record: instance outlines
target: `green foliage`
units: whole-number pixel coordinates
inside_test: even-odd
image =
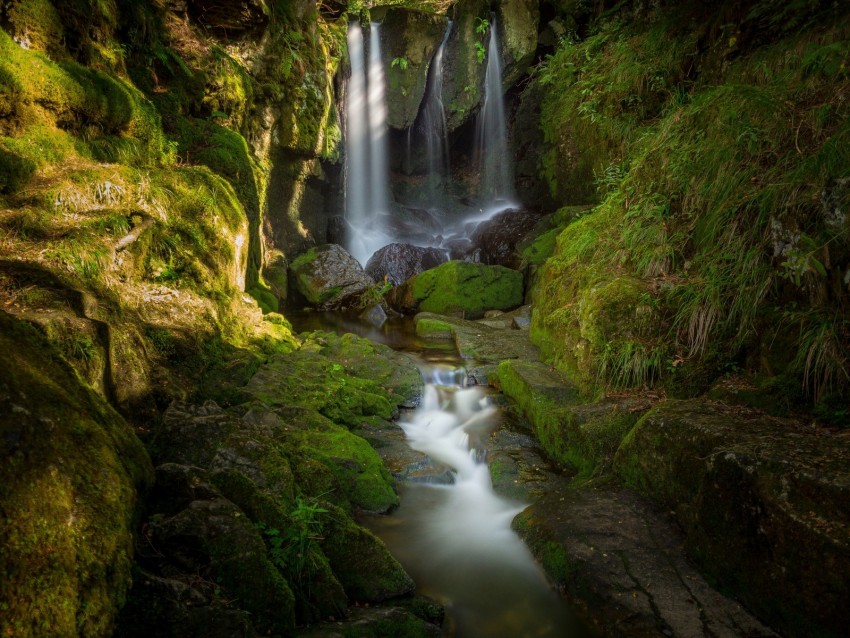
[[[677,383],[689,374],[710,375],[745,357],[765,317],[778,310],[793,313],[801,324],[794,367],[800,382],[814,398],[850,390],[850,366],[846,353],[846,279],[850,249],[844,181],[850,174],[850,129],[847,102],[836,97],[850,88],[848,29],[839,21],[800,33],[778,21],[793,16],[769,0],[757,4],[749,18],[771,34],[766,44],[728,62],[723,46],[694,58],[699,31],[686,29],[676,9],[659,10],[651,20],[626,20],[615,9],[582,41],[565,40],[537,70],[536,81],[545,88],[542,116],[545,143],[541,164],[555,196],[589,197],[587,184],[594,183],[602,201],[592,213],[570,224],[558,238],[553,255],[540,272],[532,337],[560,368],[571,373],[594,368],[602,385],[633,386],[667,380]],[[598,342],[590,330],[605,314],[598,293],[627,272],[644,281],[646,304],[656,324],[648,331],[636,315],[621,322],[627,332]],[[820,14],[810,7],[798,15],[801,24],[813,24]]]
[[[297,497],[295,509],[289,514],[291,525],[282,530],[267,526],[262,523],[256,524],[269,548],[269,558],[283,573],[289,576],[290,583],[294,582],[298,590],[303,590],[309,587],[310,578],[322,563],[323,556],[318,541],[322,540],[323,518],[329,511],[320,506],[316,500]]]
[[[391,68],[399,68],[403,73],[408,68],[409,62],[406,57],[397,57],[392,60],[391,64]]]

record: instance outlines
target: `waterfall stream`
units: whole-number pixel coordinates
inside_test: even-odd
[[[346,208],[345,216],[351,228],[347,249],[361,264],[365,264],[374,251],[391,241],[384,230],[384,220],[389,210],[389,170],[388,166],[386,84],[380,46],[380,24],[371,22],[367,68],[365,44],[361,25],[355,21],[350,24],[347,38],[351,72],[346,88],[345,175]]]
[[[453,23],[449,19],[443,39],[430,64],[423,104],[420,117],[422,134],[424,138],[428,173],[429,207],[436,208],[444,201],[444,182],[450,171],[448,132],[443,101],[443,58],[445,47],[451,32]]]
[[[486,56],[487,63],[485,75],[484,101],[476,123],[476,155],[480,176],[479,198],[486,209],[496,208],[505,209],[512,205],[515,195],[513,191],[513,174],[507,139],[507,129],[502,82],[502,75],[496,18],[493,14],[490,23],[490,32]]]
[[[420,592],[438,599],[446,606],[448,635],[470,638],[575,637],[584,635],[567,606],[551,588],[525,545],[511,529],[511,520],[525,506],[494,494],[486,461],[486,440],[499,423],[499,410],[478,387],[463,387],[464,369],[428,366],[422,370],[427,383],[421,406],[401,423],[411,447],[426,454],[434,461],[451,469],[451,484],[406,483],[401,486],[402,506],[390,516],[372,517],[366,522],[385,542],[417,582]]]

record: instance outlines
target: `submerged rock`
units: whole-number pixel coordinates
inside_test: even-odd
[[[435,267],[447,261],[446,251],[440,249],[420,247],[409,244],[394,243],[386,246],[375,252],[366,265],[365,269],[367,274],[371,276],[374,281],[379,282],[386,280],[391,282],[395,285],[400,285],[415,275]]]
[[[321,310],[340,309],[349,308],[357,305],[361,295],[374,285],[373,281],[364,271],[360,264],[343,248],[336,244],[327,244],[311,249],[294,260],[289,267],[296,288],[311,306]]]
[[[523,298],[523,277],[521,273],[501,266],[490,266],[460,261],[451,261],[417,275],[404,284],[393,289],[388,296],[389,303],[399,311],[408,313],[420,310],[442,314],[457,314],[472,318],[483,316],[485,310],[498,309],[505,310],[521,305]]]

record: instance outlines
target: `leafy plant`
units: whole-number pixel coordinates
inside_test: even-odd
[[[282,530],[267,526],[261,522],[257,525],[269,548],[269,556],[273,563],[285,573],[291,576],[299,587],[306,587],[309,582],[312,571],[318,567],[321,554],[321,550],[317,542],[322,538],[322,516],[329,512],[321,507],[316,500],[298,497],[294,511],[289,516],[292,525]]]
[[[392,60],[391,65],[392,68],[399,68],[403,73],[408,68],[409,62],[406,57],[397,57]]]

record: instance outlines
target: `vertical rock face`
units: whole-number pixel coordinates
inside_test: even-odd
[[[425,90],[427,74],[432,57],[439,46],[446,28],[446,17],[402,9],[390,9],[385,11],[375,10],[371,14],[373,19],[382,23],[383,54],[387,76],[388,125],[396,129],[406,129],[412,125],[418,113]]]
[[[459,126],[468,121],[480,106],[483,95],[483,87],[485,67],[482,56],[479,61],[479,52],[486,48],[487,34],[482,25],[482,20],[489,20],[489,3],[485,0],[462,0],[455,5],[454,12],[455,25],[447,43],[444,55],[444,69],[443,100],[446,111],[447,126],[450,131],[456,130]]]
[[[533,60],[538,45],[538,24],[540,20],[539,0],[505,0],[497,7],[497,13],[499,17],[500,39],[502,44],[503,76],[503,86],[512,86],[524,75],[529,65]]]

